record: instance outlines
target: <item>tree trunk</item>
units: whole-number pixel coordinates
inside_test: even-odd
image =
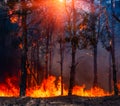
[[[49,43],[50,43],[49,54],[49,76],[51,74],[52,68],[52,34],[50,34]]]
[[[63,95],[63,50],[62,37],[60,40],[60,60],[61,58],[60,63],[60,65],[61,69],[60,67],[61,71],[61,95]]]
[[[93,87],[94,87],[98,86],[98,82],[97,71],[97,44],[93,46],[95,47],[93,48],[94,50],[93,54],[94,58],[94,74]]]
[[[109,54],[109,78],[108,82],[109,86],[109,93],[113,92],[112,91],[112,85],[111,80],[112,82],[111,77],[111,54]]]
[[[112,57],[112,62],[113,74],[113,79],[114,91],[114,95],[118,95],[118,91],[117,82],[117,73],[115,61],[115,56],[114,51],[113,49],[111,53]]]
[[[112,40],[111,51],[112,61],[113,75],[113,79],[114,91],[114,95],[118,95],[118,91],[117,82],[117,73],[115,59],[115,41],[114,28],[114,21],[112,16]],[[114,3],[113,0],[111,0],[111,8],[113,15],[114,13],[113,7]]]
[[[92,15],[91,19],[92,23],[92,28],[93,36],[92,34],[93,38],[93,43],[94,41],[93,46],[93,59],[94,57],[93,62],[93,66],[94,70],[93,68],[94,72],[93,84],[93,88],[94,87],[98,86],[98,82],[97,71],[97,37],[95,33],[95,19],[94,21],[95,17],[94,19],[95,15],[94,17],[95,9],[94,4],[94,0],[91,0],[91,11]],[[99,34],[99,29],[98,31],[98,36]],[[100,20],[99,19],[99,21],[100,21]]]
[[[76,64],[75,66],[76,62],[75,60],[76,56],[76,42],[74,41],[74,37],[76,37],[76,15],[75,6],[75,2],[76,1],[72,0],[72,5],[73,19],[73,23],[72,21],[73,27],[73,34],[71,35],[73,35],[71,43],[72,49],[72,60],[70,74],[70,80],[68,94],[69,96],[72,95],[72,91],[75,84],[75,72]]]
[[[70,74],[70,83],[69,88],[68,95],[72,95],[72,91],[75,83],[75,67],[76,69],[75,63],[76,49],[72,44],[72,60]]]
[[[21,77],[20,90],[20,96],[25,96],[26,92],[26,85],[27,71],[27,62],[26,64],[27,60],[27,30],[26,21],[27,15],[26,10],[22,10],[26,13],[22,16],[22,21],[23,33],[23,37],[22,35],[23,39],[23,48],[21,60]]]

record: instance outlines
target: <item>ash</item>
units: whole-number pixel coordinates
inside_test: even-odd
[[[116,96],[100,97],[87,97],[71,96],[60,96],[58,97],[43,98],[39,98],[23,97],[16,97],[18,98],[12,97],[0,97],[0,106],[120,106],[120,96]]]

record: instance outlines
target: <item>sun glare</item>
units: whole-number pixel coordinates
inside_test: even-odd
[[[61,2],[63,2],[63,0],[58,0]]]

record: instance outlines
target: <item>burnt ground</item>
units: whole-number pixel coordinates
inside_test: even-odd
[[[9,97],[1,97],[0,100],[0,106],[120,106],[120,96],[116,96],[102,97],[93,98],[87,97],[70,96],[69,96],[62,96],[58,97],[44,98],[37,98],[23,97],[19,98]]]

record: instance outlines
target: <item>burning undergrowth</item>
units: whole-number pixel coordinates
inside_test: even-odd
[[[60,77],[58,78],[54,76],[49,76],[48,78],[43,80],[41,84],[36,86],[27,87],[26,94],[26,96],[31,97],[51,97],[60,96],[61,94],[61,79]],[[19,95],[19,78],[18,78],[14,76],[15,77],[7,78],[6,78],[5,82],[0,84],[0,96],[5,97],[18,97]],[[98,97],[106,96],[110,96],[113,94],[111,93],[110,93],[99,87],[89,88],[91,89],[86,89],[86,85],[83,84],[82,86],[75,85],[73,89],[73,95],[81,96]],[[64,96],[68,94],[68,89],[64,83],[63,92],[63,94]],[[118,87],[120,90],[120,84],[119,82]]]

